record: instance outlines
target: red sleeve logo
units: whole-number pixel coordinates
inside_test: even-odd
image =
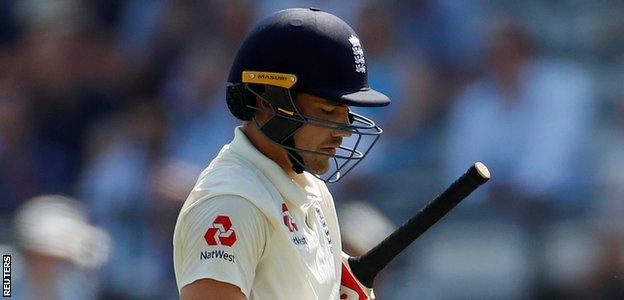
[[[230,219],[228,216],[220,215],[215,218],[213,222],[212,227],[208,228],[207,232],[205,233],[204,238],[206,240],[207,244],[213,246],[218,245],[222,245],[230,247],[236,242],[236,234],[232,228],[232,224]]]
[[[288,228],[290,232],[294,232],[298,231],[298,228],[292,217],[291,217],[286,204],[282,202],[282,213],[284,225]]]

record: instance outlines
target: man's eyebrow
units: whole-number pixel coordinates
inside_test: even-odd
[[[337,105],[329,104],[331,105],[324,104],[322,106],[321,104],[318,108],[322,110],[327,110],[336,111],[334,110],[340,111],[344,110],[346,111],[350,111],[350,110],[349,106],[345,105]]]
[[[322,100],[321,104],[326,105],[327,105],[339,108],[348,108],[349,106],[345,104],[339,103],[331,102],[327,100]]]

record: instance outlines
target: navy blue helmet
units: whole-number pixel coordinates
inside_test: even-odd
[[[338,17],[314,8],[306,9],[296,8],[279,11],[269,16],[256,25],[246,37],[235,58],[228,77],[227,98],[228,107],[234,116],[245,121],[255,121],[254,115],[256,111],[266,111],[256,106],[256,98],[269,103],[271,119],[263,124],[256,123],[264,134],[288,152],[294,170],[299,173],[307,169],[299,153],[303,151],[333,158],[333,171],[324,175],[312,173],[326,182],[336,182],[363,159],[383,131],[372,120],[356,113],[349,112],[349,124],[341,124],[312,118],[300,113],[293,101],[297,94],[303,92],[340,104],[362,107],[376,107],[389,105],[390,99],[385,95],[369,87],[364,50],[358,36],[350,26]],[[312,150],[301,149],[294,145],[293,134],[305,124],[331,128],[351,132],[351,138],[332,155]]]

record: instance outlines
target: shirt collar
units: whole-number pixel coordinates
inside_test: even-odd
[[[301,187],[275,162],[256,149],[255,147],[243,132],[240,125],[235,130],[235,137],[229,145],[229,149],[235,153],[243,157],[253,164],[257,168],[270,180],[283,196],[290,201],[300,205],[311,202],[321,200],[319,184],[317,178],[307,172],[304,171],[304,176],[305,188]]]

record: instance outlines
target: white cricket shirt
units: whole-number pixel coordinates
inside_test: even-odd
[[[257,150],[238,127],[232,142],[224,146],[219,154],[201,174],[195,186],[183,206],[178,217],[173,239],[175,275],[179,291],[186,285],[203,278],[209,278],[237,285],[249,299],[339,299],[341,268],[341,239],[333,200],[324,183],[305,171],[304,188],[297,184],[275,163]]]

